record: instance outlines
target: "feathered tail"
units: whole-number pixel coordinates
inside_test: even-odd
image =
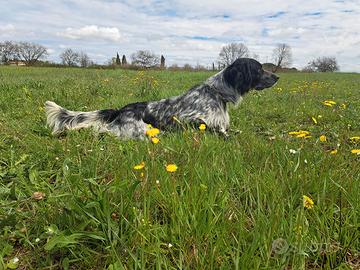
[[[86,112],[81,112],[71,111],[61,107],[54,102],[50,101],[45,101],[45,110],[47,118],[47,123],[50,128],[52,128],[52,134],[57,135],[65,131],[65,130],[86,128],[91,127],[95,127],[100,128],[103,124],[101,118],[98,111]]]

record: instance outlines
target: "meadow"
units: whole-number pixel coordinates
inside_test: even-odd
[[[210,77],[212,72],[108,70],[66,68],[32,68],[0,67],[0,269],[287,269],[360,269],[360,164],[360,74],[340,73],[284,73],[275,87],[259,92],[253,91],[246,96],[238,108],[230,106],[231,127],[230,138],[226,140],[208,131],[187,128],[177,133],[160,133],[156,144],[149,141],[122,141],[110,135],[99,135],[90,130],[73,131],[62,137],[53,137],[46,125],[43,103],[47,100],[52,100],[69,109],[86,111],[107,108],[115,108],[140,100],[152,100],[179,94]],[[175,164],[177,169],[167,170],[168,164]]]

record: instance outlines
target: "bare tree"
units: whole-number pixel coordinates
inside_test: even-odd
[[[86,54],[87,53],[81,52],[77,55],[79,55],[79,63],[81,67],[87,67],[93,64],[91,60],[90,61],[90,57]]]
[[[254,53],[252,54],[252,58],[258,61],[260,60],[260,56],[258,54]]]
[[[80,57],[79,53],[76,52],[69,48],[60,54],[61,61],[62,60],[63,65],[73,66],[77,66],[79,63]]]
[[[237,59],[241,57],[248,57],[249,53],[249,50],[245,44],[241,43],[230,43],[229,45],[223,46],[219,54],[219,62],[222,66],[226,66],[230,65]]]
[[[155,67],[159,65],[160,61],[159,57],[150,51],[142,50],[140,50],[135,53],[131,55],[132,63],[134,65],[146,68]]]
[[[326,72],[331,72],[338,71],[339,69],[339,67],[337,61],[335,57],[320,57],[310,62],[306,68],[307,71]]]
[[[275,67],[273,71],[274,72],[275,72],[281,67],[288,67],[292,62],[292,56],[291,47],[288,45],[284,43],[280,43],[282,44],[278,44],[276,48],[273,51],[273,58],[275,63]]]
[[[18,43],[11,41],[5,41],[1,43],[0,44],[0,62],[7,63],[10,61],[14,60],[18,60],[20,58],[19,53]]]
[[[25,65],[32,65],[37,61],[42,58],[45,58],[48,54],[47,49],[43,46],[39,44],[28,42],[20,42],[18,45],[18,54],[22,60],[27,64]]]

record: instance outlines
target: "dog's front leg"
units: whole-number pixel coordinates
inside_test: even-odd
[[[229,139],[230,135],[229,137],[229,134],[228,134],[226,129],[222,127],[222,128],[219,129],[219,133],[223,136],[224,139]]]

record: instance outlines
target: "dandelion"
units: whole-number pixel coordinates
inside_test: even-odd
[[[321,142],[326,142],[327,141],[327,137],[325,135],[321,135],[319,138]]]
[[[352,148],[351,153],[355,154],[360,155],[360,149],[353,149]]]
[[[323,104],[323,105],[331,107],[336,104],[336,102],[331,100],[326,100],[322,102]]]
[[[144,168],[145,166],[145,164],[143,160],[141,163],[134,166],[133,169],[136,170],[140,170]]]
[[[317,124],[318,123],[316,118],[314,117],[312,117],[312,122],[313,120],[314,124]]]
[[[155,144],[159,143],[160,140],[156,137],[152,137],[151,140],[152,143]]]
[[[297,135],[296,134],[296,138],[310,138],[311,136],[304,134],[306,133],[302,133]]]
[[[156,128],[151,128],[153,129],[150,129],[146,131],[146,135],[148,135],[150,137],[154,137],[160,133],[160,130]]]
[[[199,130],[203,131],[206,130],[206,125],[204,124],[200,124],[199,126]]]
[[[352,136],[354,137],[350,137],[350,139],[352,142],[356,142],[356,141],[360,140],[360,136]]]
[[[172,173],[178,170],[176,169],[178,168],[176,164],[169,164],[167,165],[166,166],[166,171]]]
[[[336,149],[333,150],[329,152],[331,153],[329,154],[333,155],[337,154],[338,150]]]
[[[294,131],[288,132],[288,134],[296,137],[297,138],[310,138],[311,136],[310,137],[310,132],[304,130],[300,130],[298,131]]]
[[[343,109],[346,109],[346,105],[347,104],[343,103],[339,106]]]
[[[292,131],[287,134],[292,135],[293,135],[297,136],[303,134],[305,134],[305,136],[310,135],[310,132],[304,130],[301,130],[297,131]]]
[[[309,197],[305,195],[303,195],[303,206],[308,209],[310,209],[314,207],[314,203],[312,199]]]

